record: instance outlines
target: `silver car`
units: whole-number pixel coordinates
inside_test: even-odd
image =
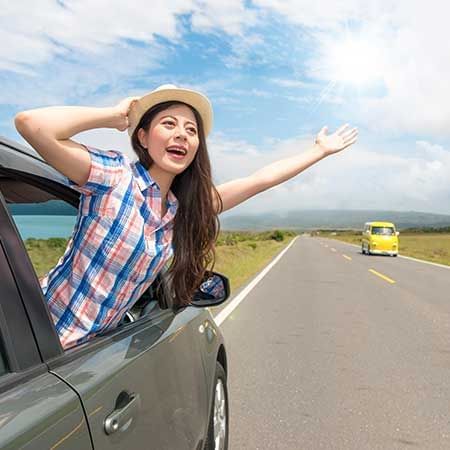
[[[46,304],[38,279],[60,256],[76,218],[79,194],[68,186],[64,178],[41,159],[34,151],[0,137],[0,449],[157,449],[226,449],[228,444],[227,358],[222,335],[207,307],[222,303],[230,296],[227,278],[211,272],[208,277],[223,284],[221,292],[214,297],[198,289],[191,306],[175,311],[164,277],[160,277],[123,318],[119,326],[76,347],[63,351]]]

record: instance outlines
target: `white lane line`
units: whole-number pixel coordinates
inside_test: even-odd
[[[214,317],[215,323],[219,326],[243,300],[248,294],[258,283],[271,269],[282,257],[289,249],[294,243],[298,237],[297,235],[291,242],[277,257],[256,276],[236,297],[234,297],[226,307]]]
[[[398,257],[411,260],[414,261],[430,265],[432,265],[450,270],[450,266],[437,263],[435,263],[428,261],[417,259],[416,258],[399,255],[398,256]]]
[[[404,256],[399,254],[398,257],[401,258],[410,260],[422,263],[439,267],[450,270],[450,266],[441,264],[419,259],[411,257]],[[361,248],[361,246],[345,242],[346,241],[339,241],[345,244],[355,247],[360,248]]]

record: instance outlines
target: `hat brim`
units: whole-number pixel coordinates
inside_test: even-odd
[[[128,115],[129,123],[128,134],[131,136],[145,112],[157,104],[169,101],[178,101],[192,106],[199,114],[202,120],[205,136],[208,136],[212,128],[213,120],[213,112],[211,104],[207,97],[200,93],[192,90],[180,88],[170,88],[166,89],[156,90],[140,98],[132,107]]]

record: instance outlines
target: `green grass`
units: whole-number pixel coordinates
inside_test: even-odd
[[[59,259],[62,255],[67,245],[68,240],[63,238],[36,239],[30,238],[25,241],[25,246],[37,274],[40,277],[46,274],[51,268],[55,266]]]
[[[263,240],[253,239],[243,240],[233,245],[219,245],[217,248],[217,258],[214,270],[223,274],[229,278],[232,292],[236,291],[246,283],[269,263],[271,259],[289,243],[294,237],[293,233],[286,236],[281,240],[267,239]]]
[[[256,274],[283,248],[293,239],[295,233],[288,231],[274,230],[265,232],[221,232],[217,241],[216,252],[216,263],[214,270],[223,274],[229,278],[232,292],[237,290]],[[60,238],[51,238],[49,239],[26,239],[25,245],[38,277],[45,275],[56,264],[66,248],[67,240]]]
[[[399,254],[446,265],[450,265],[450,233],[432,233],[428,232],[424,233],[418,232],[401,232],[399,239]],[[336,236],[329,232],[320,232],[319,236],[331,238],[355,244],[361,246],[361,232],[347,231],[336,231]]]

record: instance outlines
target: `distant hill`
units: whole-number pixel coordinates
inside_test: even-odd
[[[8,204],[8,208],[13,215],[53,215],[72,216],[77,215],[77,209],[63,201],[57,200],[52,200],[45,203],[27,204]]]
[[[283,213],[269,213],[253,215],[235,215],[220,217],[221,229],[226,230],[264,230],[277,228],[306,230],[311,229],[362,229],[365,222],[380,220],[394,222],[399,229],[412,228],[423,228],[427,227],[440,228],[450,226],[450,215],[445,215],[411,211],[404,212],[392,211],[360,210],[297,210]],[[21,204],[7,205],[14,215],[76,215],[77,209],[61,201],[50,201],[44,204]]]
[[[394,222],[398,229],[432,227],[438,228],[450,226],[450,215],[445,215],[411,211],[404,212],[394,211],[359,210],[297,210],[283,213],[275,213],[252,215],[241,215],[221,217],[220,221],[222,230],[260,230],[277,228],[292,229],[314,229],[318,228],[329,229],[362,229],[365,222],[380,220]]]

